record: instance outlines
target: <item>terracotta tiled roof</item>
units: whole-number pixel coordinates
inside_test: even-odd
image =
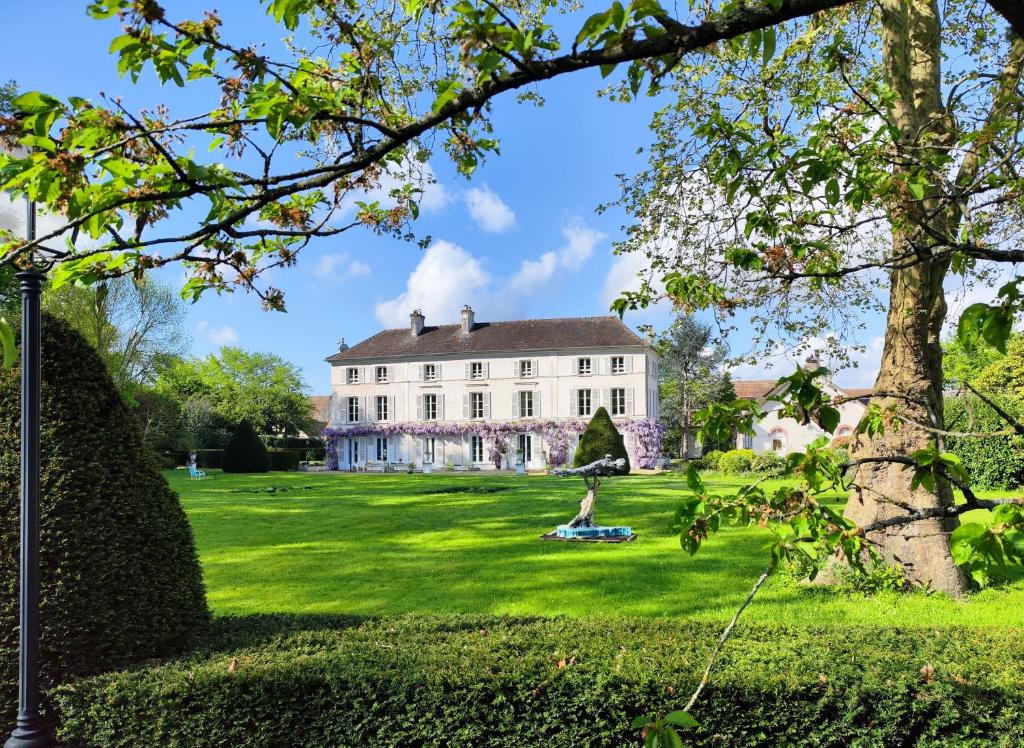
[[[846,393],[852,397],[863,398],[870,397],[873,391],[873,388],[842,388]]]
[[[461,333],[461,325],[426,326],[418,336],[413,336],[409,328],[387,329],[346,350],[329,356],[326,360],[332,363],[364,359],[492,352],[518,352],[581,348],[619,348],[627,346],[645,346],[644,342],[615,316],[582,318],[540,319],[497,322],[478,322],[467,336]]]
[[[778,384],[777,380],[733,380],[733,385],[737,399],[760,399],[767,395]]]
[[[308,398],[310,402],[310,417],[318,421],[325,421],[329,420],[330,399],[330,395],[322,395],[318,396],[311,396]]]

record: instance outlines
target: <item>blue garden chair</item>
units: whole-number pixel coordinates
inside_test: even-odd
[[[188,467],[191,480],[202,480],[207,478],[205,471],[200,470],[193,464],[189,464]]]

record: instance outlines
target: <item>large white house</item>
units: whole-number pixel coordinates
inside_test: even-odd
[[[522,461],[529,470],[557,461],[577,444],[579,430],[602,404],[621,428],[632,455],[637,449],[637,435],[629,428],[658,417],[657,354],[616,317],[544,319],[478,323],[469,305],[461,310],[461,324],[429,326],[419,309],[411,313],[409,329],[387,329],[350,348],[341,341],[338,352],[326,358],[332,367],[330,418],[325,434],[340,470],[395,464],[495,468],[491,445],[501,437],[509,447],[503,467]]]
[[[733,382],[737,398],[750,398],[758,401],[764,417],[756,424],[754,436],[738,435],[736,447],[750,449],[757,453],[774,452],[781,455],[802,451],[819,436],[830,436],[814,423],[803,424],[792,418],[778,416],[782,405],[776,399],[785,389],[775,380],[737,380]],[[850,436],[865,413],[872,389],[852,388],[841,388],[826,379],[819,386],[834,399],[848,399],[836,408],[840,411],[840,423],[833,436]],[[815,356],[810,356],[803,365],[809,370],[817,369],[819,362]]]

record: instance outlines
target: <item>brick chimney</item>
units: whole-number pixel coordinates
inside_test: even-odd
[[[461,311],[461,333],[464,335],[471,333],[475,326],[475,316],[472,308],[468,305],[464,305]]]
[[[425,317],[420,309],[415,309],[410,315],[410,327],[412,336],[416,337],[422,333],[425,323]]]
[[[807,371],[811,372],[816,371],[819,367],[820,363],[816,353],[813,353],[806,358],[804,367]]]

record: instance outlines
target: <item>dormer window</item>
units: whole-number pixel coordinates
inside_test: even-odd
[[[577,359],[577,375],[591,375],[592,371],[592,361],[590,357],[582,357]]]
[[[349,367],[346,371],[346,382],[349,384],[357,384],[360,380],[358,367]]]

